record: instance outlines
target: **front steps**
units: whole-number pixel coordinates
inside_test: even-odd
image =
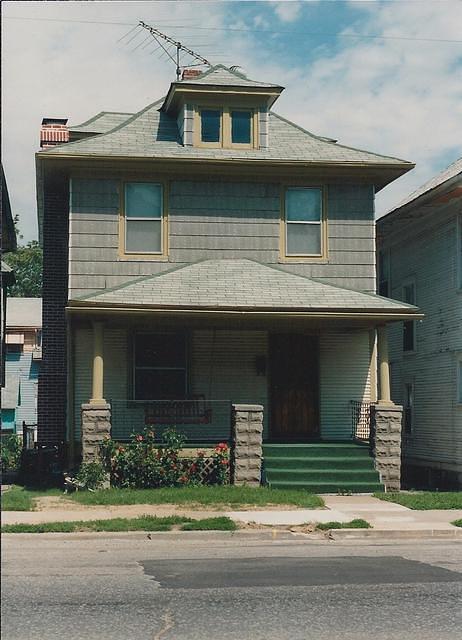
[[[279,489],[299,489],[308,491],[312,493],[368,493],[385,490],[381,483],[378,472],[374,469],[374,463],[367,446],[351,443],[313,443],[311,444],[263,444],[264,470],[267,484],[271,487]]]

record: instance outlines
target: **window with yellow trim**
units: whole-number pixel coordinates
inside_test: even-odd
[[[228,148],[252,148],[256,146],[256,113],[254,109],[239,107],[234,108],[228,107],[200,107],[198,110],[198,118],[196,121],[199,131],[198,142],[200,146],[204,146]]]
[[[302,257],[321,256],[323,244],[323,196],[322,189],[318,187],[288,187],[285,191],[285,217],[284,232],[285,256],[290,257]]]
[[[140,182],[127,182],[125,186],[124,196],[125,200],[124,207],[125,215],[124,234],[124,248],[126,254],[162,254],[164,249],[163,244],[163,185],[158,183]]]

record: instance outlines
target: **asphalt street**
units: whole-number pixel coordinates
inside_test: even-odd
[[[221,639],[246,640],[315,639],[433,640],[462,638],[462,543],[458,541],[359,542],[312,539],[298,535],[251,532],[237,535],[221,533],[153,534],[150,540],[145,534],[60,534],[3,536],[2,640],[50,640],[68,638],[74,640],[168,640],[177,639],[196,640]]]

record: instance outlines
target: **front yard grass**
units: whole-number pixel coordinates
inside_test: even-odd
[[[233,531],[237,529],[237,525],[227,517],[209,518],[201,520],[194,520],[190,518],[179,516],[157,517],[145,515],[134,518],[116,518],[104,520],[60,522],[54,522],[38,524],[18,524],[4,525],[1,529],[2,533],[52,533],[97,532],[160,531],[170,531],[174,525],[181,530],[189,531],[194,530],[208,530]]]
[[[316,508],[324,506],[324,501],[319,496],[298,490],[281,490],[264,487],[255,487],[224,485],[226,486],[210,486],[182,487],[151,489],[109,489],[92,492],[80,491],[66,496],[84,505],[122,505],[145,504],[162,504],[187,505],[191,507],[198,505],[214,508],[233,508],[253,506],[288,505],[306,508]]]
[[[317,529],[323,530],[338,529],[349,529],[353,528],[356,529],[360,528],[363,529],[367,529],[372,528],[370,524],[363,519],[354,519],[351,521],[346,523],[342,523],[337,521],[328,522],[324,523],[319,523],[316,525]]]
[[[460,527],[462,527],[462,519],[458,519],[460,520],[456,520],[451,523],[452,524],[455,526]]]
[[[62,495],[62,491],[58,489],[49,489],[39,490],[27,489],[23,487],[15,485],[12,488],[2,492],[1,497],[1,511],[30,511],[34,509],[35,498],[51,495],[56,496]]]
[[[396,503],[414,510],[428,510],[435,509],[437,510],[462,509],[462,492],[393,492],[389,493],[375,493],[373,496],[382,500]]]

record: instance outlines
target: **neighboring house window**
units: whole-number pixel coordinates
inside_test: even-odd
[[[456,250],[457,270],[457,280],[458,288],[462,290],[462,215],[459,214],[457,224],[457,246]]]
[[[416,350],[416,321],[411,320],[403,322],[403,351],[408,352]],[[416,290],[415,281],[410,281],[403,284],[403,301],[414,306],[416,303]]]
[[[322,256],[323,252],[323,193],[320,187],[288,187],[285,191],[284,214],[284,256],[289,257],[308,257]]]
[[[404,383],[403,420],[404,433],[408,434],[412,433],[414,425],[414,398],[415,392],[414,387],[414,383]]]
[[[389,297],[390,293],[390,250],[379,251],[378,270],[378,294],[385,297]]]
[[[125,184],[124,229],[124,254],[156,254],[160,255],[164,254],[163,211],[163,185],[158,183],[138,182],[130,182]]]
[[[151,400],[184,399],[187,393],[187,357],[186,336],[182,334],[176,334],[164,333],[154,334],[136,333],[134,342],[133,399],[138,400]]]
[[[457,402],[462,405],[462,353],[460,353],[457,357]]]
[[[195,128],[198,132],[195,143],[201,146],[219,148],[256,148],[257,116],[257,112],[253,109],[221,107],[198,107]]]

